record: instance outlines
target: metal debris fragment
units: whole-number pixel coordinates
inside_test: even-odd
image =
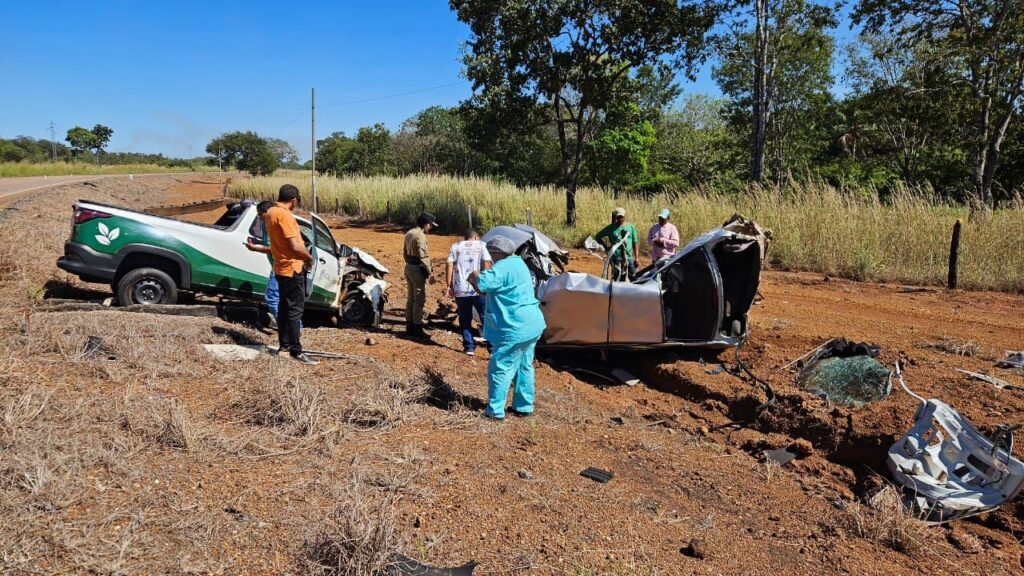
[[[998,390],[1009,389],[1024,389],[1022,387],[1013,385],[1001,379],[988,375],[957,368],[956,370],[972,378],[989,383],[996,387]]]

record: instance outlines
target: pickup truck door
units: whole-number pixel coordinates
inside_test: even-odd
[[[308,302],[315,306],[325,308],[336,308],[339,304],[339,295],[341,291],[342,267],[337,244],[330,232],[329,228],[324,221],[314,214],[311,214],[313,243],[311,249],[313,261],[309,277],[307,279],[307,288]]]

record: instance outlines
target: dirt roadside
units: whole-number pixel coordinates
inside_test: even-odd
[[[8,252],[0,253],[0,335],[10,355],[0,388],[6,413],[15,414],[31,390],[51,396],[37,416],[6,419],[0,438],[5,449],[3,493],[5,573],[107,572],[298,573],[312,531],[361,487],[364,499],[388,498],[405,553],[442,566],[477,560],[479,574],[914,574],[918,573],[1013,574],[1022,570],[1020,503],[980,518],[915,533],[917,545],[903,551],[851,528],[847,505],[867,493],[879,453],[911,423],[915,402],[902,392],[858,411],[837,408],[796,389],[784,365],[833,335],[879,343],[885,360],[907,359],[907,383],[920,395],[945,399],[981,428],[1021,419],[1024,394],[967,379],[951,368],[991,372],[1020,386],[1024,377],[990,367],[1003,350],[1024,348],[1024,296],[938,291],[905,292],[899,287],[830,280],[811,274],[765,273],[744,358],[751,369],[771,382],[781,399],[753,429],[711,432],[763,398],[753,382],[714,367],[735,362],[732,356],[618,355],[612,360],[643,375],[646,385],[601,387],[579,379],[566,367],[595,358],[568,359],[546,355],[538,367],[538,417],[495,424],[481,421],[474,409],[485,396],[486,358],[466,359],[450,326],[438,324],[430,346],[404,340],[399,326],[385,325],[380,332],[323,327],[306,330],[307,347],[349,353],[353,358],[308,369],[273,359],[227,365],[208,360],[200,342],[273,341],[273,335],[210,319],[158,319],[122,313],[32,313],[27,290],[53,280],[85,289],[52,266],[67,232],[63,225],[40,227],[38,221],[65,222],[72,198],[97,195],[138,207],[209,199],[184,181],[166,178],[143,191],[69,186],[46,198],[27,199],[0,213],[0,236],[15,230],[38,248],[32,268]],[[299,433],[247,417],[238,410],[262,383],[277,378],[317,387],[322,396],[316,423]],[[425,366],[436,370],[454,403],[431,400],[401,407],[403,417],[370,429],[352,418],[352,403],[370,399],[389,378],[418,378]],[[399,310],[405,302],[400,260],[401,230],[332,221],[338,240],[367,250],[392,270],[389,308]],[[189,449],[146,434],[142,407],[157,400],[181,406],[200,437]],[[766,447],[787,446],[799,438],[813,442],[813,454],[780,469],[757,458]],[[91,334],[103,338],[115,360],[81,355],[82,342]],[[432,235],[431,254],[439,271],[454,237]],[[578,476],[588,465],[612,470],[616,477],[605,485]],[[968,357],[932,347],[948,340],[975,345]],[[593,272],[599,261],[575,252],[570,268]],[[693,538],[703,542],[703,559],[680,553]],[[445,303],[434,285],[428,291],[428,309]],[[46,469],[50,483],[30,482]],[[80,460],[100,448],[110,455]]]

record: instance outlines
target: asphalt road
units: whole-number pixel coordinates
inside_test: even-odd
[[[114,175],[70,176],[58,176],[8,177],[0,178],[0,204],[9,201],[34,191],[38,191],[65,184],[113,178],[128,178],[127,174]],[[183,174],[192,174],[188,173],[170,173],[134,174],[135,178],[149,176]]]
[[[0,203],[14,199],[28,193],[64,184],[116,177],[127,178],[127,175],[100,175],[98,176],[54,176],[12,177],[0,178]]]

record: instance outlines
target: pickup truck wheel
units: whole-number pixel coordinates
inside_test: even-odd
[[[342,322],[349,325],[369,325],[373,324],[375,316],[372,304],[367,298],[359,296],[346,298],[343,302],[339,315]]]
[[[130,271],[122,277],[117,286],[116,294],[121,305],[138,304],[173,304],[177,302],[177,287],[173,279],[163,271],[153,268],[139,268]]]

